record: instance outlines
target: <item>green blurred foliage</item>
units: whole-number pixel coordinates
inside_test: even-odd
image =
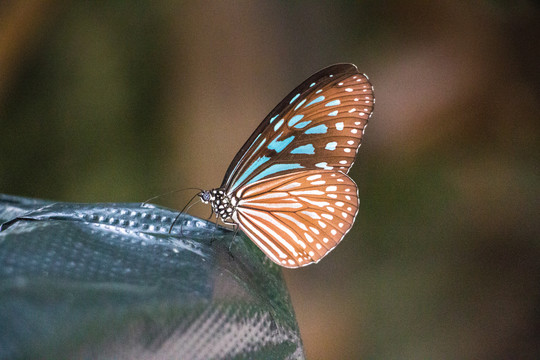
[[[285,272],[309,359],[346,358],[390,359],[394,358],[533,359],[540,357],[540,265],[539,222],[540,148],[539,136],[540,84],[537,37],[540,21],[538,5],[530,1],[431,2],[419,1],[249,2],[65,2],[36,0],[25,6],[15,0],[0,4],[0,9],[0,85],[0,192],[70,201],[140,201],[166,191],[190,186],[213,187],[219,184],[229,161],[267,112],[295,86],[316,70],[335,62],[354,62],[372,78],[377,102],[358,160],[350,173],[360,187],[361,204],[356,226],[343,243],[317,266]],[[164,198],[166,205],[182,208],[188,196]]]

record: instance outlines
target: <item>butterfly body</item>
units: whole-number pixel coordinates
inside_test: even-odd
[[[226,194],[224,190],[220,188],[215,189],[203,191],[198,195],[203,203],[210,203],[213,211],[219,219],[228,224],[235,224],[231,221],[233,213],[236,209],[236,204],[238,203],[238,199],[227,194]]]
[[[357,186],[347,174],[354,161],[368,119],[371,115],[374,101],[373,90],[366,76],[360,73],[353,64],[338,64],[324,69],[307,79],[279,103],[263,121],[236,155],[229,167],[220,187],[198,193],[203,203],[210,203],[216,216],[225,223],[237,225],[271,260],[282,266],[294,268],[317,262],[334,248],[351,228],[358,210]]]

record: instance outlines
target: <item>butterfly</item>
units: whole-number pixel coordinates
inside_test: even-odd
[[[266,117],[238,152],[229,166],[220,187],[210,190],[201,191],[198,195],[203,203],[210,203],[213,211],[221,221],[238,227],[276,264],[289,268],[295,268],[316,263],[336,247],[351,228],[357,215],[359,203],[357,185],[347,174],[352,166],[375,101],[372,87],[366,75],[360,73],[354,64],[337,64],[323,69],[307,79],[284,98]]]

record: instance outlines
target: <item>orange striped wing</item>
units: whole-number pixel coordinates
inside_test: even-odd
[[[342,172],[330,170],[300,171],[255,182],[239,189],[235,195],[239,199],[233,219],[241,229],[272,261],[284,267],[295,268],[318,262],[338,244],[353,225],[359,205],[357,187],[353,180]]]

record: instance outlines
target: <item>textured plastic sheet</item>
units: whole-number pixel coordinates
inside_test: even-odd
[[[151,205],[131,204],[87,204],[55,203],[0,194],[0,284],[0,358],[41,359],[75,358],[144,359],[304,359],[300,336],[294,314],[280,270],[240,233],[236,235],[211,223],[186,215],[168,232],[176,212]]]

